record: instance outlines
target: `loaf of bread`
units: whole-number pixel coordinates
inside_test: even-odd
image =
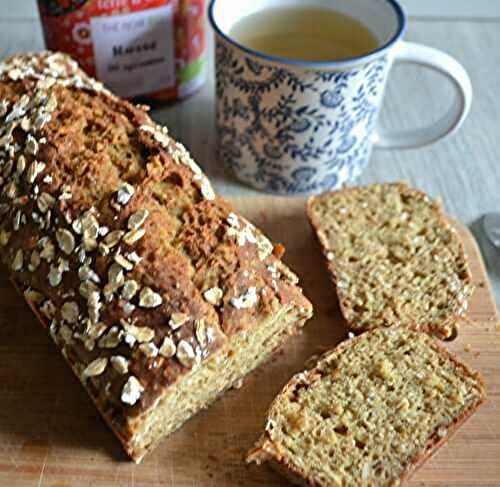
[[[485,394],[481,378],[461,363],[427,334],[400,327],[375,329],[342,343],[334,350],[324,355],[313,368],[293,377],[274,401],[268,414],[265,432],[247,458],[248,462],[268,462],[298,484],[322,487],[395,486],[405,479],[451,435],[484,401]]]
[[[312,307],[297,285],[297,277],[279,260],[284,248],[274,244],[219,197],[186,150],[148,117],[145,109],[115,97],[99,83],[85,75],[69,57],[56,53],[15,56],[0,64],[0,257],[14,282],[47,330],[130,456],[137,462],[158,442],[261,363],[312,316]]]
[[[345,189],[312,197],[308,203],[308,216],[322,246],[336,287],[342,313],[351,329],[357,333],[373,328],[394,325],[412,326],[445,339],[455,335],[456,318],[464,314],[473,289],[471,277],[461,241],[454,230],[445,219],[441,206],[426,195],[400,182]]]

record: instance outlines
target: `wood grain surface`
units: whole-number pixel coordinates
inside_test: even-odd
[[[300,276],[305,292],[315,305],[316,316],[306,327],[303,334],[289,341],[282,352],[248,378],[240,390],[231,391],[206,411],[199,414],[163,443],[138,466],[130,462],[51,342],[2,274],[0,282],[0,486],[19,487],[94,487],[161,486],[182,487],[287,486],[287,482],[266,468],[246,467],[241,460],[256,439],[262,427],[267,406],[292,374],[301,370],[310,356],[333,346],[346,337],[346,329],[338,311],[338,305],[319,250],[306,220],[303,199],[264,198],[235,200],[236,207],[263,228],[276,241],[284,243],[288,249],[285,259]],[[482,373],[486,382],[489,400],[459,431],[444,448],[415,475],[409,486],[436,486],[482,487],[500,485],[500,330],[495,319],[496,309],[478,249],[470,233],[457,223],[458,229],[464,240],[477,288],[468,317],[472,322],[462,324],[459,338],[448,345],[463,360]]]
[[[498,121],[500,117],[498,90],[500,75],[500,19],[480,20],[473,18],[449,19],[461,9],[457,0],[411,0],[409,5],[418,7],[418,15],[433,15],[433,19],[411,18],[405,39],[426,44],[446,51],[464,65],[472,80],[474,99],[469,117],[456,135],[434,145],[417,150],[397,151],[375,150],[369,166],[359,179],[361,183],[403,180],[435,197],[441,196],[448,212],[471,228],[478,241],[485,259],[496,300],[500,303],[500,253],[489,244],[483,234],[480,219],[484,213],[500,210],[500,172],[497,167],[500,160],[500,138],[498,134]],[[208,52],[207,83],[196,95],[180,103],[154,108],[151,115],[155,120],[168,126],[172,134],[186,145],[214,183],[217,191],[226,196],[258,196],[256,192],[238,183],[224,172],[223,163],[215,156],[213,37],[208,29]],[[452,90],[448,83],[437,74],[410,65],[393,69],[385,98],[380,123],[387,128],[411,128],[428,124],[446,111],[451,101]],[[45,48],[35,0],[0,0],[0,59],[17,52],[39,51]],[[482,6],[488,3],[488,12],[498,12],[499,2],[488,0],[466,2],[459,0],[473,12],[487,12]]]

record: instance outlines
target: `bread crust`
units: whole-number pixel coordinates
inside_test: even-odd
[[[481,388],[481,395],[478,402],[472,407],[466,410],[447,427],[447,435],[441,438],[436,431],[428,440],[426,447],[414,457],[401,474],[398,480],[387,486],[394,487],[407,480],[432,456],[447,442],[460,427],[486,400],[486,396],[483,379],[479,373],[471,370],[467,365],[459,361],[454,355],[435,340],[430,339],[431,346],[439,353],[450,360],[455,366],[464,370],[466,374],[478,381]],[[297,485],[316,487],[336,487],[335,484],[318,483],[313,479],[302,469],[288,460],[285,453],[280,452],[280,447],[273,442],[270,432],[273,426],[268,419],[264,432],[254,446],[246,456],[246,462],[260,465],[265,462]],[[366,334],[375,333],[375,329],[342,342],[335,348],[323,354],[311,368],[300,373],[291,378],[271,404],[266,417],[271,418],[278,407],[283,397],[287,396],[299,387],[308,386],[321,379],[321,369],[323,364],[331,360],[358,341],[362,340]]]
[[[334,260],[328,260],[329,249],[321,239],[320,235],[322,228],[322,222],[317,219],[313,209],[315,202],[325,197],[346,194],[350,192],[356,192],[365,188],[351,187],[345,187],[337,191],[324,193],[318,196],[311,196],[307,202],[307,215],[313,231],[327,261],[327,265],[331,279],[335,287],[341,311],[346,320],[349,327],[354,333],[361,333],[367,329],[358,326],[355,319],[348,319],[350,306],[348,303],[348,297],[341,287],[337,286],[339,280],[338,269]],[[448,325],[441,327],[428,323],[406,323],[411,328],[418,329],[424,332],[437,336],[442,339],[447,340],[451,340],[457,335],[457,319],[463,317],[466,309],[466,305],[448,314],[446,321],[455,322],[455,328],[452,328]],[[472,275],[467,263],[463,243],[456,235],[456,233],[447,220],[442,206],[437,200],[431,200],[430,203],[437,217],[439,223],[443,228],[451,230],[460,249],[461,257],[461,262],[465,269],[465,274],[462,279],[462,289],[470,288],[469,298],[473,291]],[[411,188],[404,182],[394,182],[396,183],[375,184],[370,186],[376,187],[379,186],[396,187],[401,194],[411,189],[412,193],[424,199],[428,199],[428,196],[422,191]],[[401,324],[398,322],[388,322],[386,326],[396,325]]]
[[[296,276],[278,259],[284,248],[273,243],[214,192],[210,182],[186,150],[148,116],[145,106],[136,106],[117,97],[85,74],[67,55],[49,52],[14,56],[0,63],[0,262],[8,268],[11,279],[50,334],[102,414],[132,456],[131,441],[137,433],[137,421],[155,408],[160,398],[185,375],[219,352],[232,337],[244,332],[251,332],[282,310],[291,308],[296,311],[298,329],[312,314],[312,305],[303,295]]]

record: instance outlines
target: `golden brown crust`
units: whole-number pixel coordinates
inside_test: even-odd
[[[14,56],[0,64],[0,259],[9,269],[13,280],[53,338],[104,416],[125,444],[134,434],[128,421],[146,413],[163,393],[181,377],[220,349],[228,339],[243,330],[250,330],[285,306],[294,306],[310,317],[313,309],[297,285],[297,279],[275,255],[273,244],[257,229],[233,211],[227,202],[215,194],[208,180],[182,145],[170,138],[166,130],[153,122],[144,109],[118,98],[84,74],[70,58],[60,53]]]
[[[292,463],[282,456],[271,453],[273,450],[273,443],[262,436],[253,449],[249,451],[246,457],[246,462],[259,465],[266,463],[277,472],[294,484],[306,487],[311,486],[316,487],[318,484],[312,479],[308,477],[307,473]]]
[[[319,482],[312,478],[302,469],[288,459],[285,452],[280,451],[280,445],[273,441],[271,434],[273,426],[271,420],[281,403],[284,397],[293,396],[297,389],[310,386],[321,379],[323,367],[348,348],[352,347],[355,343],[365,339],[367,335],[378,332],[375,329],[349,339],[339,344],[336,348],[323,354],[311,368],[300,373],[291,378],[271,404],[267,415],[268,421],[262,435],[254,447],[247,453],[246,462],[260,464],[267,463],[297,485],[320,487],[335,487],[336,483],[331,485]],[[425,461],[436,453],[438,449],[448,441],[459,428],[486,400],[486,396],[483,379],[479,373],[473,371],[465,364],[461,362],[449,351],[433,339],[429,339],[428,344],[443,357],[449,360],[458,368],[462,369],[466,375],[478,382],[480,390],[480,396],[478,402],[466,410],[459,416],[453,419],[452,424],[447,426],[447,432],[445,436],[440,436],[437,430],[429,438],[426,447],[421,451],[409,462],[397,481],[387,487],[399,485],[402,481],[408,480]]]
[[[335,285],[341,311],[352,331],[359,334],[368,328],[364,325],[360,325],[360,320],[353,308],[351,300],[352,296],[338,284],[341,279],[339,265],[332,250],[320,236],[326,224],[316,214],[315,207],[323,201],[333,198],[340,198],[344,195],[386,188],[395,188],[399,193],[409,195],[416,199],[420,199],[426,202],[435,216],[439,226],[443,229],[449,230],[449,234],[453,241],[453,246],[457,248],[457,257],[456,267],[461,269],[459,278],[461,289],[456,290],[456,302],[450,299],[450,310],[435,322],[428,319],[428,314],[422,319],[418,321],[413,317],[397,316],[388,313],[383,320],[383,326],[403,325],[435,335],[443,339],[451,339],[457,330],[451,324],[456,327],[456,319],[462,316],[466,311],[468,300],[473,291],[472,276],[466,260],[463,244],[446,219],[442,206],[436,200],[430,200],[424,192],[409,187],[405,182],[377,184],[364,187],[343,188],[337,191],[310,197],[307,204],[307,214],[312,227],[325,256],[332,281]],[[336,238],[329,234],[330,243]],[[463,293],[463,298],[458,299],[459,293]],[[391,303],[387,301],[387,308],[391,308]],[[397,299],[397,296],[391,296],[392,299]]]

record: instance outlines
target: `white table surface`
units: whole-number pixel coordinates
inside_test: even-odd
[[[440,196],[448,213],[467,224],[476,237],[481,248],[498,303],[500,302],[500,253],[487,242],[481,229],[480,220],[485,213],[500,210],[500,18],[493,8],[491,18],[485,18],[485,9],[481,10],[480,15],[471,17],[450,16],[449,9],[441,13],[432,7],[429,12],[433,17],[421,16],[427,12],[415,7],[414,13],[419,16],[411,19],[407,39],[443,49],[458,59],[469,72],[474,87],[475,97],[470,115],[458,134],[431,147],[406,151],[375,151],[370,166],[360,179],[360,183],[400,180],[404,180],[436,197]],[[225,177],[220,161],[216,160],[214,153],[214,138],[213,57],[211,53],[207,83],[200,92],[184,102],[152,111],[153,118],[169,127],[171,133],[186,145],[214,182],[216,189],[225,196],[258,194]],[[411,67],[395,68],[389,86],[381,119],[385,126],[402,128],[425,124],[444,111],[452,99],[450,89],[437,75]],[[0,0],[0,58],[16,52],[42,50],[43,42],[34,0]],[[407,5],[412,9],[420,3],[407,0]],[[469,11],[456,9],[462,15]],[[487,5],[480,0],[478,6]]]

